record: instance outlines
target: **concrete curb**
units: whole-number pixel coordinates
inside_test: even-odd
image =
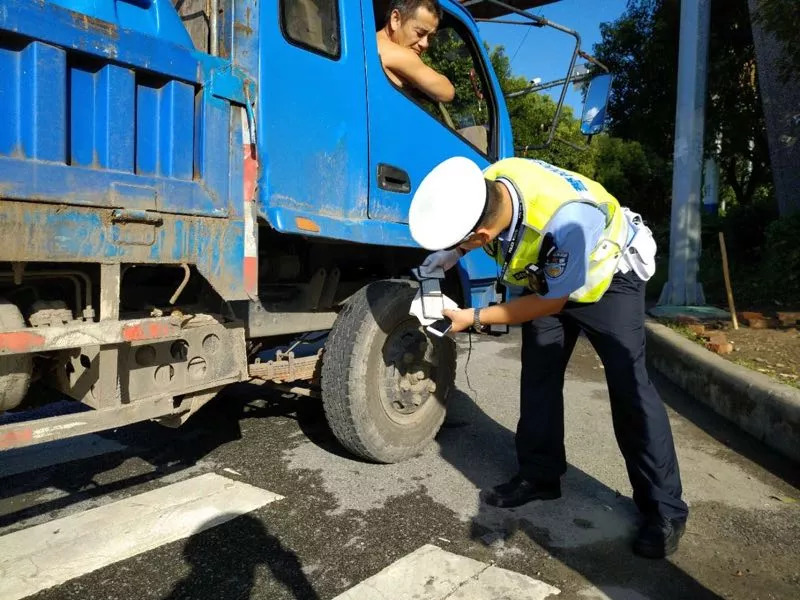
[[[705,404],[769,446],[795,461],[800,462],[800,389],[779,383],[764,375],[728,361],[687,339],[663,325],[648,319],[646,325],[648,363],[695,399]]]

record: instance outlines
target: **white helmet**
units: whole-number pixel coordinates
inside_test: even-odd
[[[440,163],[423,179],[412,200],[409,211],[409,224],[411,235],[418,244],[429,250],[439,250],[456,246],[475,230],[484,212],[486,201],[486,187],[483,173],[479,166],[470,159],[458,156],[450,158]]]

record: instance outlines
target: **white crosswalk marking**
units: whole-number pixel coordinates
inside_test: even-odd
[[[212,473],[209,473],[99,507],[0,537],[0,597],[4,600],[16,600],[119,561],[210,528],[282,498],[274,493]]]
[[[411,600],[502,600],[540,600],[560,593],[559,589],[524,575],[496,567],[465,557],[445,551],[433,545],[425,545],[335,598],[334,600]]]

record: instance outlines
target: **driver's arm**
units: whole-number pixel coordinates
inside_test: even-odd
[[[397,77],[418,89],[436,101],[443,102],[451,102],[455,95],[454,87],[448,78],[426,65],[416,53],[412,50],[387,41],[383,41],[378,44],[378,49],[384,69],[388,70]]]

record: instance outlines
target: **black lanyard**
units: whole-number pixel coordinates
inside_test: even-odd
[[[517,221],[506,251],[502,269],[498,277],[498,281],[502,283],[511,259],[513,256],[519,242],[519,236],[524,219],[524,209],[522,196],[510,180],[506,180],[514,189],[516,195],[518,207]]]

